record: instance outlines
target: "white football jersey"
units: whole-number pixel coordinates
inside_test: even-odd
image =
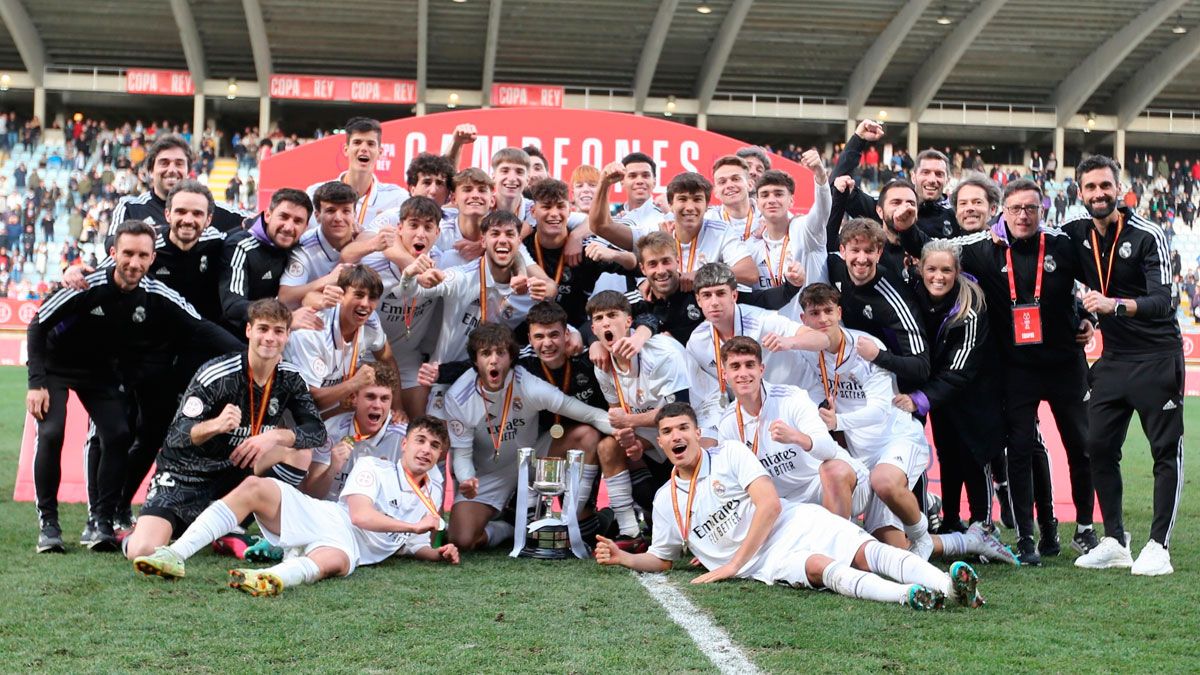
[[[417,523],[430,512],[424,502],[411,487],[399,463],[375,457],[366,457],[355,463],[339,499],[344,505],[351,495],[363,495],[371,499],[376,509],[388,516],[407,523]],[[431,536],[428,532],[421,534],[393,532],[375,532],[354,527],[353,532],[360,554],[359,565],[377,564],[398,552],[409,557],[420,550],[431,546]],[[441,474],[432,469],[424,478],[420,488],[437,508],[442,504],[443,484]]]
[[[295,365],[308,385],[312,387],[329,387],[340,383],[348,377],[354,364],[374,361],[373,354],[386,346],[387,338],[382,328],[377,315],[373,314],[359,331],[357,340],[345,342],[339,328],[340,304],[318,313],[324,323],[324,329],[304,329],[293,331],[288,340],[284,353],[284,359]]]
[[[662,334],[652,336],[632,359],[628,371],[620,371],[610,357],[610,367],[595,371],[597,380],[610,407],[616,407],[621,404],[617,394],[618,385],[630,413],[637,414],[657,409],[675,400],[674,393],[690,389],[692,365],[688,356],[681,345],[671,337]],[[657,443],[657,429],[653,427],[640,427],[635,430],[637,435],[649,441],[651,445],[650,455],[660,462],[665,461],[665,456]]]
[[[332,448],[347,437],[353,438],[356,434],[354,426],[354,411],[337,414],[325,421],[327,436],[326,442],[320,448],[314,448],[312,452],[312,463],[330,466]],[[401,445],[407,432],[407,425],[394,423],[390,415],[377,433],[364,440],[375,446],[376,450],[372,455],[382,457],[394,462],[400,461]],[[335,502],[341,494],[348,476],[358,458],[353,452],[347,461],[333,478],[328,493],[321,498]],[[430,471],[437,471],[436,467]]]
[[[748,217],[739,218],[732,215],[727,208],[721,205],[714,205],[709,207],[705,214],[705,220],[719,221],[724,224],[737,234],[744,241],[749,240],[756,229],[761,223],[761,214],[752,200]]]
[[[398,208],[409,196],[408,191],[398,185],[381,182],[377,177],[373,177],[373,182],[366,195],[359,195],[355,205],[355,222],[357,228],[362,229],[375,220],[380,214],[389,209]],[[320,181],[308,187],[305,191],[311,199],[315,193],[316,189],[328,181]],[[309,222],[309,229],[318,228],[314,207],[314,213]],[[337,177],[329,180],[345,181],[346,171]]]
[[[536,446],[538,439],[538,416],[543,411],[549,411],[592,426],[606,434],[612,433],[606,411],[594,408],[563,394],[560,389],[533,375],[519,365],[510,371],[500,392],[481,392],[476,371],[470,368],[445,393],[443,408],[432,410],[433,414],[446,420],[454,455],[453,467],[455,478],[460,481],[480,475],[503,471],[515,471],[518,448]],[[506,410],[505,404],[511,390],[511,399]]]
[[[405,277],[398,286],[396,296],[402,301],[415,299],[443,298],[442,322],[431,361],[444,363],[467,359],[467,335],[480,323],[483,314],[481,300],[486,304],[486,320],[500,322],[513,329],[521,324],[534,302],[529,294],[517,295],[508,284],[497,283],[488,269],[484,257],[469,263],[447,269],[443,282],[429,289],[422,288],[413,277]],[[481,295],[480,282],[482,268],[485,290]]]
[[[653,199],[649,199],[640,206],[634,209],[622,211],[618,216],[614,217],[614,222],[628,226],[633,230],[640,230],[646,232],[659,230],[664,222],[669,219],[667,214],[663,213],[655,203]]]
[[[707,320],[699,324],[688,339],[687,350],[701,371],[701,375],[693,379],[691,393],[692,404],[701,418],[702,427],[714,428],[731,401],[731,394],[722,394],[717,365],[720,350],[714,345],[712,324]],[[786,337],[794,335],[802,326],[779,313],[752,306],[736,304],[734,316],[734,336],[747,336],[760,343],[765,334],[773,333]],[[793,350],[773,352],[764,349],[765,380],[783,382],[793,377],[801,365]]]
[[[710,262],[722,262],[730,266],[745,258],[750,257],[750,253],[738,234],[719,220],[705,220],[702,224],[695,240],[686,244],[679,244],[680,272],[694,272],[704,264]],[[657,231],[659,227],[649,228],[639,227],[631,228],[634,247],[641,238],[652,231]]]
[[[892,402],[898,391],[895,375],[860,356],[855,347],[858,337],[866,337],[875,342],[882,352],[887,347],[879,340],[864,332],[842,328],[844,347],[840,364],[837,355],[829,352],[797,352],[805,366],[801,379],[801,386],[808,391],[811,399],[819,405],[825,398],[825,384],[822,378],[818,359],[824,360],[830,387],[836,391],[837,430],[844,431],[851,455],[871,468],[893,440],[907,440],[917,444],[926,444],[923,427],[909,414],[895,407]]]
[[[779,285],[782,279],[781,260],[793,260],[799,262],[805,271],[806,285],[814,283],[828,283],[827,254],[827,231],[826,226],[831,207],[831,199],[828,187],[823,185],[815,185],[815,199],[811,209],[807,214],[793,217],[789,224],[785,247],[785,238],[774,239],[764,230],[762,237],[749,240],[747,244],[759,270],[759,287],[767,288]]]
[[[298,244],[291,249],[288,263],[280,282],[282,286],[303,286],[330,273],[340,261],[340,251],[334,248],[326,238],[320,227],[305,231],[301,236]]]
[[[836,458],[855,466],[859,463],[834,441],[820,417],[816,406],[805,391],[795,386],[771,384],[764,382],[762,386],[763,406],[756,417],[734,402],[727,411],[718,426],[718,440],[742,443],[753,452],[757,449],[756,458],[774,482],[781,498],[809,503],[820,503],[822,491],[819,469],[823,461]],[[774,441],[769,431],[771,424],[780,420],[810,437],[813,444],[811,450],[806,451],[798,446]]]

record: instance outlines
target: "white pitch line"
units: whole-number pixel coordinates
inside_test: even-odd
[[[634,572],[637,579],[648,592],[664,609],[675,623],[685,630],[705,656],[725,675],[755,673],[761,672],[731,639],[727,633],[711,621],[709,617],[687,599],[683,594],[669,582],[664,574]]]

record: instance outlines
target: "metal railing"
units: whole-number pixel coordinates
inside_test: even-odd
[[[749,102],[752,116],[766,116],[796,118],[806,118],[806,106],[846,106],[846,99],[833,97],[767,94],[751,92],[740,92],[718,91],[713,94],[713,102]]]
[[[1200,133],[1200,111],[1194,110],[1188,110],[1153,108],[1148,108],[1138,115],[1138,117],[1134,124],[1139,120],[1145,119],[1149,121],[1158,120],[1166,120],[1168,132],[1187,133]]]
[[[616,106],[616,98],[630,98],[634,95],[632,89],[626,88],[595,87],[564,86],[564,94],[571,95],[582,95],[584,99],[583,109],[594,110],[622,111],[628,109],[625,105]]]

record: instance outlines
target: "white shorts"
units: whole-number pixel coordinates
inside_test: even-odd
[[[353,528],[348,513],[339,503],[316,499],[277,479],[271,478],[279,487],[281,493],[280,516],[280,532],[276,533],[269,530],[261,520],[257,522],[264,536],[271,544],[286,549],[301,549],[305,555],[318,548],[329,547],[342,551],[349,559],[349,573],[353,572],[359,561],[359,549],[353,534]]]
[[[480,503],[490,506],[498,511],[502,511],[512,497],[517,487],[518,467],[515,461],[511,466],[489,473],[476,475],[479,484],[476,496],[472,498],[465,498],[459,490],[456,479],[454,503],[465,502],[473,502]],[[548,455],[552,438],[548,433],[540,436],[534,448],[534,457],[544,457]],[[531,466],[531,480],[533,470]]]
[[[861,461],[850,457],[842,456],[833,459],[845,462],[854,470],[856,477],[856,484],[852,496],[851,517],[857,517],[864,512],[872,496],[869,478],[869,471]],[[790,501],[801,503],[823,505],[824,492],[820,477],[816,476],[809,479],[799,488],[785,494],[780,488],[780,496]]]
[[[930,452],[928,444],[924,442],[918,443],[903,439],[897,439],[888,445],[875,462],[875,467],[884,464],[894,466],[905,472],[908,487],[910,491],[928,467],[930,459]],[[865,530],[872,533],[884,527],[890,526],[900,530],[904,530],[904,524],[878,496],[872,494],[866,509],[863,513]]]
[[[809,504],[791,504],[780,517],[788,520],[771,534],[769,550],[763,554],[760,564],[748,576],[769,584],[777,582],[812,588],[807,578],[806,563],[811,555],[824,555],[840,563],[850,564],[863,544],[874,540],[869,534],[850,521],[831,513],[819,505]]]

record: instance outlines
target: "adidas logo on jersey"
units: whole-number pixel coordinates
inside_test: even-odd
[[[92,310],[91,310],[90,314],[97,316],[106,316],[102,308],[98,306]]]
[[[261,278],[263,279],[261,280],[271,280],[273,277],[272,271],[268,270]]]
[[[1162,408],[1163,411],[1168,411],[1177,409],[1177,404],[1172,400],[1166,403]]]
[[[159,269],[155,271],[155,276],[169,276],[170,274],[169,268],[164,267],[160,267]]]

